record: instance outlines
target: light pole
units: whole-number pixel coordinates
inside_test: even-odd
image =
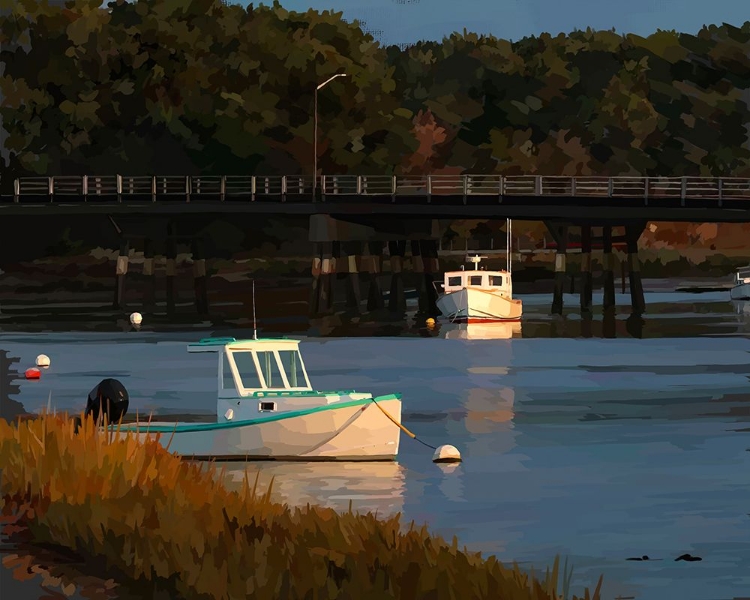
[[[317,107],[318,91],[337,77],[345,77],[348,75],[344,73],[341,73],[334,75],[322,83],[317,86],[314,92],[314,151],[313,174],[313,200],[315,200],[317,184],[317,147],[318,137],[317,130],[318,114]]]

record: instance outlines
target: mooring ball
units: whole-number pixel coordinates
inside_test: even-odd
[[[129,396],[127,390],[121,382],[115,379],[109,378],[103,380],[89,393],[87,403],[85,414],[87,415],[92,414],[96,422],[101,417],[106,416],[107,421],[110,423],[118,422],[126,413],[129,405]]]
[[[48,368],[50,365],[50,359],[47,355],[43,354],[41,354],[37,356],[36,361],[36,365],[37,367]]]
[[[432,318],[428,318],[425,323],[427,327],[433,327],[435,324],[435,320]]]
[[[451,445],[440,445],[435,451],[433,458],[433,462],[438,463],[448,463],[461,462],[461,455],[457,448]]]
[[[135,312],[130,315],[130,320],[131,324],[136,325],[140,325],[142,322],[142,317],[141,313],[137,312]]]
[[[39,369],[35,368],[30,368],[25,371],[25,378],[28,380],[33,380],[40,379],[41,373]]]

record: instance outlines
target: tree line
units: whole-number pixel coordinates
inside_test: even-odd
[[[423,42],[404,48],[382,46],[339,12],[289,12],[281,6],[227,6],[220,0],[116,0],[103,7],[100,0],[70,0],[65,7],[48,6],[43,0],[15,0],[0,18],[0,107],[10,159],[2,166],[4,187],[18,175],[133,174],[311,174],[313,150],[313,93],[318,84],[336,73],[347,73],[319,91],[319,172],[371,174],[476,173],[564,175],[750,176],[750,24],[707,26],[695,35],[661,30],[648,37],[587,30],[557,35],[542,34],[513,42],[463,31],[436,42]]]

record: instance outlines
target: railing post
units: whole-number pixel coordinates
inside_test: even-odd
[[[286,176],[282,176],[281,183],[281,201],[284,202],[286,201],[287,187],[287,178]]]
[[[327,181],[327,176],[321,174],[320,179],[320,185],[321,201],[325,201]],[[314,201],[318,200],[314,196],[313,201]]]
[[[392,202],[395,203],[396,201],[397,181],[396,175],[392,175]]]
[[[607,184],[608,190],[607,194],[609,198],[613,197],[614,191],[614,180],[611,176],[610,178],[609,176]]]
[[[467,204],[468,186],[468,180],[469,176],[468,175],[464,175],[462,176],[463,182],[463,204],[465,205]]]
[[[226,191],[226,176],[221,176],[220,181],[220,201],[225,201]]]
[[[645,177],[644,180],[644,203],[647,207],[648,204],[649,194],[649,177]]]
[[[426,202],[431,203],[432,188],[432,176],[428,174],[427,179],[427,191],[428,197]]]
[[[185,184],[186,202],[188,203],[190,202],[191,192],[191,186],[192,182],[190,176],[186,176],[185,179]]]
[[[14,181],[14,201],[15,203],[19,203],[20,199],[20,180],[21,179],[17,178]]]
[[[255,202],[256,188],[257,183],[256,180],[256,176],[251,176],[251,202]]]
[[[51,203],[53,201],[54,193],[54,177],[48,177],[48,187],[49,199]]]
[[[359,197],[362,193],[362,176],[358,175],[356,181],[356,193]]]
[[[576,177],[574,176],[572,177],[571,178],[571,196],[575,197],[577,192],[576,185]]]
[[[718,181],[718,206],[722,208],[723,202],[723,178],[719,178]]]
[[[118,174],[116,177],[116,186],[117,202],[120,203],[122,202],[122,176]]]
[[[534,193],[537,197],[542,195],[542,181],[541,176],[537,175],[536,177],[535,175],[534,188]]]
[[[85,203],[87,201],[88,191],[88,176],[83,174],[82,179],[82,192]]]
[[[157,196],[157,177],[154,175],[152,178],[151,186],[152,202],[156,202]]]
[[[681,205],[683,208],[686,204],[687,188],[687,177],[682,176],[681,181]]]

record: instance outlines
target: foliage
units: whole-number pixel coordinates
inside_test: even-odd
[[[288,12],[279,5],[246,8],[213,0],[117,0],[101,9],[99,0],[69,0],[65,8],[51,7],[41,0],[0,0],[8,9],[0,18],[1,108],[12,159],[6,174],[154,173],[187,174],[311,173],[313,148],[313,92],[317,84],[339,71],[349,74],[319,91],[320,172],[394,173],[463,172],[550,174],[750,176],[750,24],[707,26],[695,35],[660,30],[647,38],[590,30],[555,36],[544,34],[512,42],[464,32],[437,42],[422,42],[405,48],[381,47],[355,24],[346,23],[339,12]]]
[[[134,434],[107,434],[96,428],[90,416],[76,435],[72,420],[46,414],[39,418],[10,424],[0,419],[0,462],[3,466],[0,482],[5,514],[15,513],[18,525],[30,528],[34,541],[68,548],[88,560],[105,561],[108,574],[112,568],[147,586],[157,586],[182,597],[243,598],[385,598],[492,598],[557,600],[558,563],[543,582],[494,559],[459,549],[455,536],[451,545],[413,524],[405,531],[398,517],[382,520],[371,514],[340,513],[319,507],[294,508],[271,501],[269,492],[261,498],[246,482],[242,492],[227,491],[214,469],[210,473],[199,464],[185,462],[153,440],[139,442]]]

